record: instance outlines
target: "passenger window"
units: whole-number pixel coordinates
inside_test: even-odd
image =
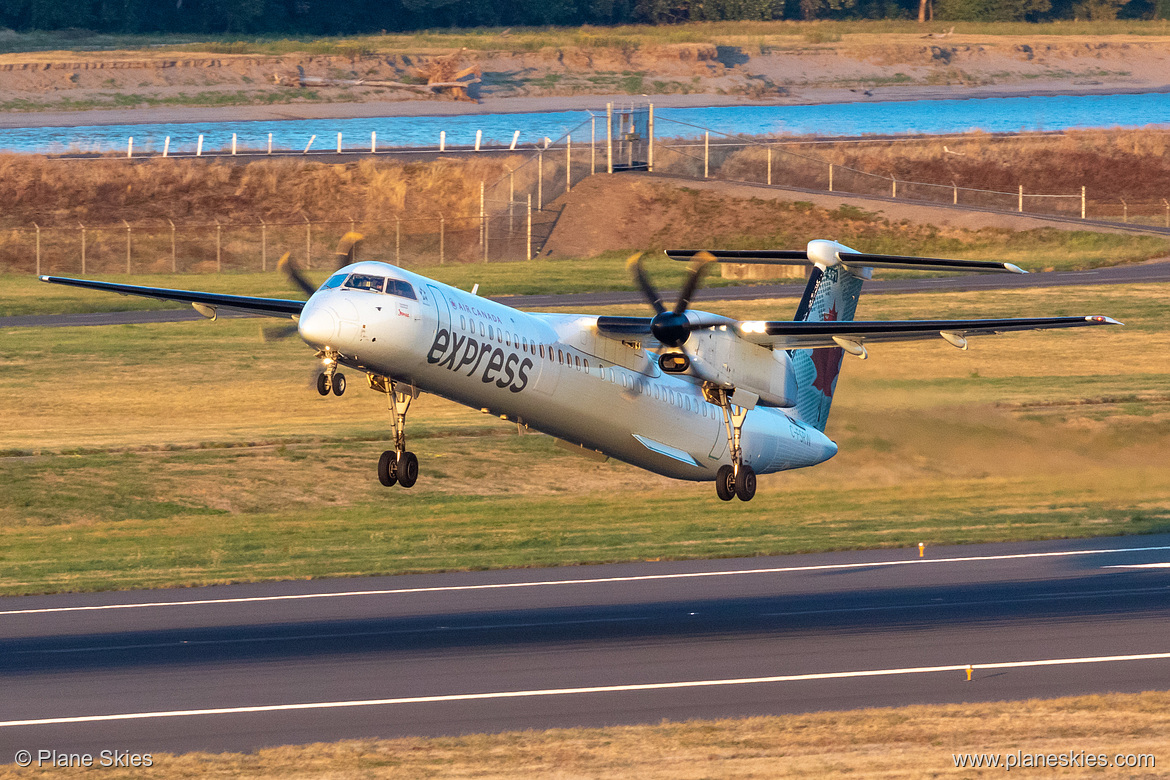
[[[509,332],[505,332],[505,343],[507,346],[511,346],[511,335],[513,335]]]
[[[584,361],[584,369],[587,373],[589,370],[589,366],[588,361],[586,358]]]
[[[336,274],[328,279],[321,287],[320,289],[334,289],[340,286],[346,279],[348,275],[347,273],[342,273],[340,274]]]
[[[461,315],[460,317],[460,321],[461,329],[466,330],[466,328],[467,330],[465,317]]]
[[[482,338],[485,334],[484,325],[482,321],[479,324],[479,334]]]
[[[559,349],[557,351],[558,363],[559,363],[563,364],[564,362],[563,351]]]
[[[345,283],[345,288],[382,292],[386,281],[385,277],[379,277],[361,274],[352,274]]]
[[[540,345],[539,348],[539,355],[542,360],[545,356],[544,351],[544,345]]]

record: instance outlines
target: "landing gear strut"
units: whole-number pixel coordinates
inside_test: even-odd
[[[317,391],[324,397],[332,391],[335,396],[341,396],[345,392],[346,384],[345,376],[337,370],[338,366],[336,353],[322,352],[317,355],[322,358],[325,368],[318,376],[316,382]]]
[[[706,399],[720,407],[722,411],[732,464],[721,466],[717,473],[716,482],[716,491],[721,500],[730,501],[734,496],[745,502],[753,499],[756,489],[756,474],[750,465],[743,463],[741,441],[742,426],[749,410],[732,404],[725,389],[706,385],[703,389]]]
[[[382,452],[378,465],[378,477],[382,485],[389,487],[398,484],[406,488],[412,487],[417,481],[419,470],[417,458],[414,453],[406,451],[405,420],[407,412],[412,401],[418,394],[417,388],[380,376],[368,375],[370,387],[386,394],[394,438],[394,450]]]

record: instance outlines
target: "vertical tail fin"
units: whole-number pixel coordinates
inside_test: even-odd
[[[840,347],[827,348],[790,350],[797,383],[797,415],[803,421],[824,431],[844,354]],[[853,321],[864,278],[854,274],[840,264],[824,265],[818,262],[813,267],[803,296],[794,319],[798,321]],[[810,242],[809,255],[816,262],[812,244],[833,242]],[[837,248],[846,249],[833,244],[834,255]]]

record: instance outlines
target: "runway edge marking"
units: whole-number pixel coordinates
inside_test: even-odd
[[[254,603],[289,600],[301,600],[386,595],[396,595],[555,586],[584,585],[725,576],[738,576],[901,566],[1078,556],[1170,550],[1170,546],[1062,551],[927,559],[916,558],[903,560],[779,567],[707,572],[693,572],[522,582],[348,591],[331,593],[289,594],[284,595],[135,603],[23,609],[0,611],[0,616],[164,607]]]
[[[983,670],[1170,659],[1170,652],[1144,654],[1001,662],[982,664],[960,664],[892,669],[815,673],[746,678],[650,683],[568,688],[437,695],[378,699],[198,709],[3,721],[0,728],[53,725],[144,719],[346,708],[570,695],[727,686],[870,677],[976,670]]]

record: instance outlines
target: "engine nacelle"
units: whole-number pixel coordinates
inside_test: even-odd
[[[716,328],[692,333],[686,344],[693,358],[689,373],[722,386],[734,386],[758,395],[760,404],[787,408],[796,406],[797,391],[794,367],[786,351],[772,349],[744,341],[732,332]]]

